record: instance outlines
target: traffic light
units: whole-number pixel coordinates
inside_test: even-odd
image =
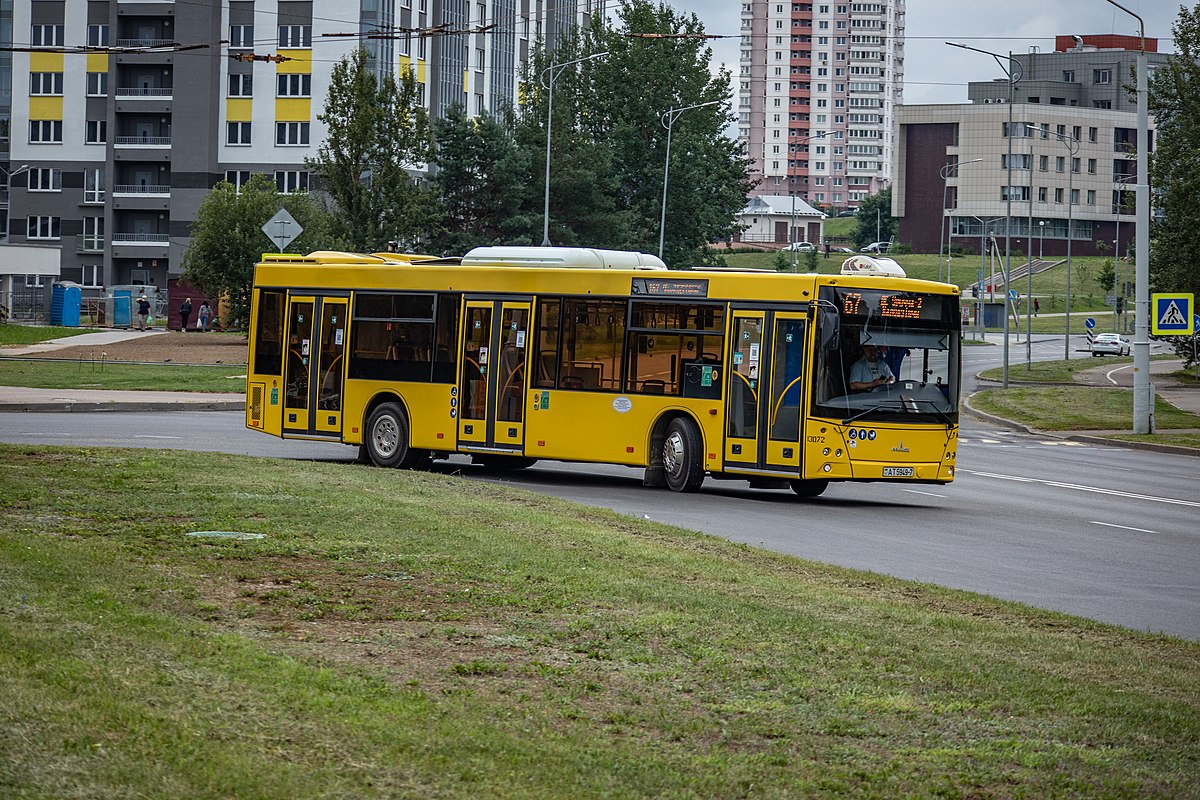
[[[1124,301],[1125,298],[1121,296],[1117,296],[1115,309],[1117,314],[1123,313]]]

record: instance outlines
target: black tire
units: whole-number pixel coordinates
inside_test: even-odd
[[[397,403],[382,403],[374,409],[368,417],[363,446],[371,463],[381,467],[390,467],[411,468],[420,465],[428,459],[428,454],[423,451],[412,450],[409,445],[409,428],[405,414]]]
[[[684,418],[676,418],[669,423],[662,447],[662,462],[665,480],[670,489],[677,492],[693,492],[699,489],[704,479],[703,458],[703,443],[698,429],[692,421]]]
[[[819,496],[828,488],[829,480],[790,480],[790,487],[795,494],[801,498],[814,498]]]
[[[533,466],[538,460],[530,457],[487,454],[489,455],[472,455],[472,462],[490,471],[503,472],[521,470]]]

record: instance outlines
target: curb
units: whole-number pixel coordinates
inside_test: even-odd
[[[57,402],[0,403],[0,413],[55,413],[70,412],[83,413],[106,412],[122,413],[137,412],[186,411],[245,411],[245,401],[180,402],[132,401],[64,401]]]

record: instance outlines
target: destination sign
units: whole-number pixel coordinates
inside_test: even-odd
[[[876,290],[835,288],[834,293],[836,305],[844,317],[875,318],[902,321],[933,321],[942,322],[951,318],[949,311],[954,298],[941,295],[906,292],[889,292]]]
[[[700,297],[708,297],[708,279],[676,279],[632,278],[631,294],[643,296]]]

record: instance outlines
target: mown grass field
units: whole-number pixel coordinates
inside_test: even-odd
[[[0,345],[25,345],[34,344],[52,339],[72,336],[95,332],[99,329],[75,327],[22,325],[9,323],[0,325]]]
[[[350,465],[211,456],[198,469],[194,452],[0,446],[0,797],[370,798],[797,797],[1028,797],[1185,798],[1200,794],[1200,644],[1093,623],[964,593],[819,565],[656,524],[445,474],[388,471]],[[188,536],[209,531],[256,534],[248,540]],[[820,526],[823,509],[813,506],[803,524]]]
[[[245,392],[246,366],[237,364],[189,365],[108,363],[98,359],[80,360],[54,360],[15,359],[0,361],[0,385],[40,388],[92,388],[114,390],[214,392]]]

